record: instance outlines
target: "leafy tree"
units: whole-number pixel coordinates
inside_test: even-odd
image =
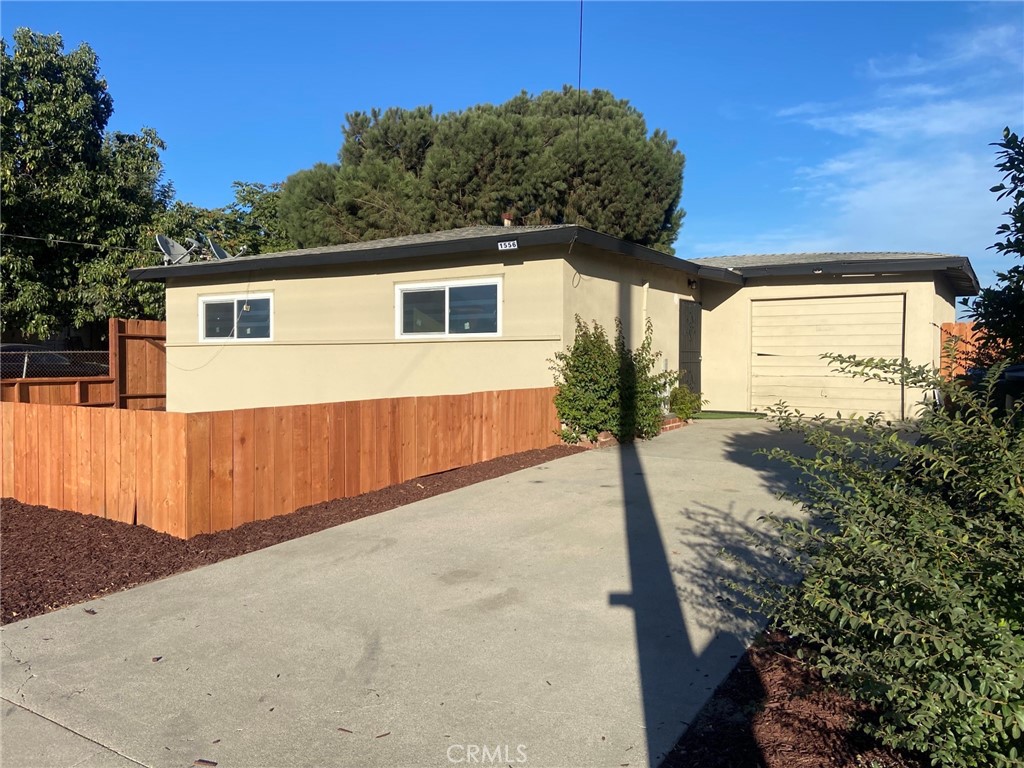
[[[278,211],[282,225],[287,236],[297,247],[304,248],[355,241],[359,239],[354,232],[345,232],[339,222],[336,188],[340,169],[338,165],[319,163],[311,168],[297,172],[286,179],[280,194]]]
[[[997,285],[981,289],[980,295],[969,304],[970,314],[983,331],[978,362],[985,365],[1002,358],[1024,363],[1024,265],[1018,264],[997,275]],[[995,167],[1003,173],[1003,181],[991,189],[1000,200],[1008,199],[1010,207],[1005,213],[1009,221],[999,226],[996,232],[1004,238],[990,247],[1003,255],[1018,259],[1024,258],[1024,142],[1007,127],[1003,132],[1003,141],[992,145],[1001,148],[997,155],[1000,159]]]
[[[546,92],[534,97],[523,93],[500,105],[478,105],[460,112],[435,115],[430,107],[347,114],[339,165],[319,165],[288,178],[281,192],[280,211],[287,235],[302,246],[325,245],[473,225],[498,223],[505,212],[523,224],[578,223],[670,253],[684,214],[679,208],[684,157],[663,131],[649,132],[640,112],[605,91],[579,92],[566,86],[561,92]]]
[[[283,223],[279,215],[279,206],[281,183],[268,185],[260,183],[236,181],[232,184],[235,191],[235,201],[226,207],[225,212],[234,222],[234,231],[233,244],[246,247],[248,253],[267,253],[291,249],[296,246],[286,235]]]
[[[0,266],[4,332],[45,338],[69,323],[79,324],[115,313],[143,316],[152,310],[152,287],[129,285],[124,270],[155,259],[151,246],[142,245],[143,230],[167,204],[172,190],[161,182],[160,150],[165,146],[154,131],[144,128],[139,135],[105,131],[114,107],[94,52],[86,43],[65,54],[61,35],[42,35],[23,28],[14,31],[12,52],[5,40],[0,42],[0,124],[4,144],[0,167],[0,191],[3,197],[3,245]],[[96,251],[57,240],[98,244]]]

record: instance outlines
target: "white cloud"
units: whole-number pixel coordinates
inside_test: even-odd
[[[804,202],[794,216],[809,220],[807,210],[819,214],[813,225],[790,226],[758,236],[751,245],[790,244],[796,250],[811,250],[826,242],[837,250],[891,250],[953,253],[970,257],[983,283],[994,282],[994,272],[1007,264],[989,249],[1005,208],[988,189],[998,181],[994,151],[988,143],[998,140],[1003,125],[1018,126],[1024,111],[1024,46],[1020,26],[1005,25],[983,28],[937,41],[933,56],[910,55],[871,60],[868,68],[876,78],[910,80],[931,74],[936,81],[882,82],[871,95],[843,103],[809,102],[776,112],[776,116],[808,126],[826,137],[831,154],[793,169],[792,191]]]
[[[950,36],[937,40],[934,53],[930,56],[922,56],[918,54],[887,56],[873,58],[868,61],[868,71],[871,76],[881,79],[894,79],[915,77],[960,68],[981,62],[989,63],[993,60],[1021,67],[1022,32],[1019,26],[1008,24],[982,27],[957,36]]]
[[[946,136],[963,136],[991,129],[996,125],[1004,125],[1008,120],[1011,109],[1004,98],[984,99],[956,99],[941,101],[931,101],[914,105],[884,106],[859,111],[837,112],[832,114],[806,118],[803,122],[812,127],[846,136],[855,136],[859,134],[873,134],[881,138],[901,140],[916,137],[924,139]]]

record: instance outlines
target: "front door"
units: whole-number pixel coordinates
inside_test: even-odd
[[[693,301],[680,300],[679,307],[679,357],[680,379],[691,391],[697,393],[701,392],[701,305]]]

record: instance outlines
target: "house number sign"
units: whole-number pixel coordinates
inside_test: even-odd
[[[498,241],[498,251],[513,250],[518,248],[517,240],[512,240],[508,241]]]

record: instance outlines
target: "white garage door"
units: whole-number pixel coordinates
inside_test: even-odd
[[[881,411],[891,418],[901,418],[903,414],[903,387],[858,379],[829,371],[832,364],[819,358],[822,353],[855,354],[862,357],[901,358],[904,354],[904,295],[881,295],[752,301],[752,325],[751,406],[759,411],[782,401],[808,415],[823,413],[833,417],[838,410],[845,417]]]

